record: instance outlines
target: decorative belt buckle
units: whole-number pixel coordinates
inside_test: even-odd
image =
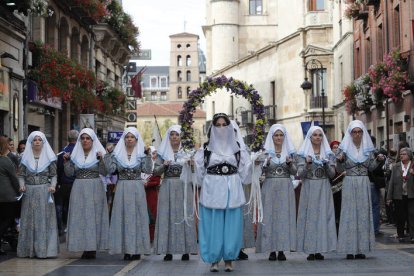
[[[317,168],[315,171],[315,175],[317,178],[321,178],[324,177],[325,173],[323,168]]]
[[[221,172],[225,174],[229,172],[229,167],[225,165],[223,167],[222,165]]]
[[[277,167],[276,170],[276,175],[280,176],[281,175],[285,172],[284,171],[282,167]]]

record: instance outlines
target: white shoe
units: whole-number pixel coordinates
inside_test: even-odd
[[[218,272],[219,271],[218,266],[218,262],[214,263],[212,263],[210,268],[210,272]]]
[[[233,271],[232,262],[233,261],[225,261],[225,271],[227,272],[231,272]]]

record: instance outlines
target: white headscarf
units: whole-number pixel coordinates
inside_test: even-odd
[[[241,149],[237,143],[237,139],[235,138],[233,125],[231,123],[230,125],[219,127],[212,125],[211,127],[209,140],[208,149],[216,154],[223,156],[229,156],[233,155]]]
[[[145,152],[145,146],[143,140],[140,135],[138,131],[135,127],[129,127],[124,130],[122,135],[113,152],[113,155],[121,166],[128,169],[133,168],[140,164],[140,158],[145,156],[144,150]],[[132,152],[129,160],[125,143],[125,136],[130,133],[137,139],[137,143]]]
[[[167,131],[162,141],[160,147],[159,145],[158,153],[162,158],[163,160],[170,161],[174,161],[174,153],[170,140],[170,133],[173,131],[178,133],[179,135],[181,132],[181,126],[179,125],[172,125]],[[181,142],[180,144],[180,149],[181,147]]]
[[[56,155],[50,146],[45,136],[42,132],[38,131],[33,131],[29,136],[27,140],[25,150],[22,157],[21,162],[28,170],[34,173],[40,173],[48,167],[50,163],[57,160]],[[33,140],[36,136],[41,137],[43,145],[41,151],[37,165],[37,167],[32,148],[32,144]]]
[[[235,120],[231,120],[231,123],[233,127],[235,132],[236,132],[236,137],[238,144],[239,142],[240,148],[240,149],[245,150],[249,149],[248,148],[245,144],[242,135],[241,137],[241,132],[239,127]]]
[[[89,168],[99,162],[96,155],[99,151],[105,156],[106,151],[100,142],[98,138],[93,130],[89,128],[85,128],[80,131],[75,147],[72,152],[71,156],[71,160],[77,167],[82,169]],[[93,144],[91,149],[86,159],[85,160],[84,152],[83,148],[81,144],[81,136],[86,133],[93,140]]]
[[[312,157],[312,159],[315,163],[322,164],[321,160],[328,159],[329,156],[333,154],[331,150],[328,142],[324,132],[322,128],[318,126],[312,126],[308,131],[304,141],[301,147],[298,152],[298,156],[299,155],[306,158],[308,156]],[[312,135],[316,130],[320,130],[321,131],[323,135],[323,139],[321,145],[319,157],[320,157],[319,162],[315,157],[315,153],[314,153],[311,141],[311,137]]]
[[[286,157],[291,155],[295,153],[296,151],[289,135],[284,126],[280,124],[273,124],[269,130],[265,143],[264,148],[266,152],[267,153],[272,157],[272,161],[278,164],[282,163],[286,161]],[[284,135],[284,140],[282,145],[282,149],[279,158],[276,157],[275,148],[273,140],[273,136],[276,131],[277,131],[280,130]]]
[[[359,120],[355,120],[350,123],[343,139],[340,144],[339,148],[355,163],[360,163],[364,162],[368,159],[371,152],[375,150],[375,148],[372,142],[371,137],[363,123]],[[362,140],[360,147],[360,151],[358,151],[352,139],[351,133],[354,128],[360,128],[363,132]]]

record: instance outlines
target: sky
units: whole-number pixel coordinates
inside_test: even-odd
[[[169,66],[170,44],[170,35],[184,32],[184,21],[186,26],[185,31],[191,33],[199,35],[199,43],[201,48],[205,53],[205,39],[202,31],[202,27],[205,23],[205,0],[152,0],[148,1],[142,0],[122,0],[123,8],[125,12],[131,15],[136,26],[139,28],[140,34],[138,38],[141,44],[141,49],[151,49],[152,61],[139,61],[136,63],[140,66],[146,65],[149,66]]]

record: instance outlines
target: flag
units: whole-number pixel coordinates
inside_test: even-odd
[[[144,72],[146,68],[147,67],[143,67],[131,80],[131,83],[132,89],[134,92],[134,97],[138,98],[142,98],[141,79],[142,75]]]

